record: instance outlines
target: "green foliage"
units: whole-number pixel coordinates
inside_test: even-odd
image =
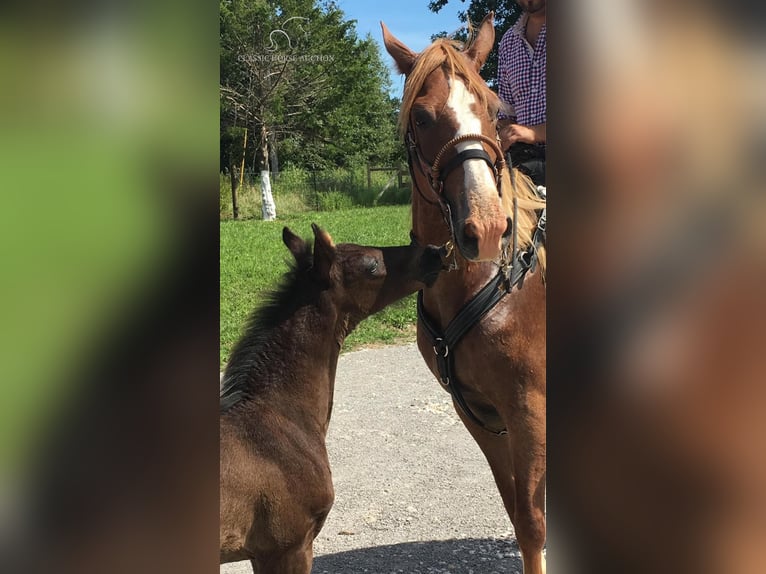
[[[222,155],[230,148],[225,145],[226,127],[248,125],[251,133],[246,160],[249,169],[261,169],[259,148],[264,127],[271,151],[281,164],[288,163],[311,169],[352,166],[369,162],[388,163],[402,155],[395,128],[397,102],[387,96],[390,83],[388,70],[372,37],[358,38],[354,21],[349,21],[335,3],[312,0],[276,0],[270,1],[220,0],[221,36],[221,63]],[[222,165],[230,165],[233,156],[222,157]]]
[[[349,196],[337,191],[330,191],[332,192],[321,193],[317,194],[318,211],[332,211],[353,208],[353,199]]]
[[[295,233],[307,237],[311,235],[310,224],[316,222],[330,233],[336,242],[354,242],[359,244],[384,246],[406,244],[411,223],[410,209],[404,205],[371,209],[359,208],[328,212],[295,214],[284,217],[281,223],[262,221],[224,221],[220,227],[220,272],[221,294],[220,329],[221,336],[220,361],[224,364],[250,313],[261,303],[266,292],[273,287],[287,268],[288,252],[281,240],[282,227],[287,224]],[[362,322],[346,341],[344,351],[362,346],[413,340],[416,315],[414,295],[388,307],[380,313]]]
[[[522,12],[515,0],[470,0],[467,10],[459,12],[459,18],[461,22],[470,21],[472,25],[478,25],[490,11],[495,11],[494,21],[496,38],[495,45],[488,57],[480,73],[491,88],[496,89],[498,63],[497,56],[497,48],[505,32],[515,24]],[[431,0],[428,5],[431,11],[438,13],[451,0]],[[466,41],[468,37],[467,33],[464,29],[454,35],[457,40]],[[447,36],[446,32],[442,32],[433,36],[440,37]],[[461,0],[464,4],[465,0]]]

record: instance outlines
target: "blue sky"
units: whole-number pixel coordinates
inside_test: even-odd
[[[441,31],[453,32],[462,25],[458,18],[457,13],[467,8],[467,4],[459,0],[452,0],[437,14],[428,9],[429,0],[335,0],[348,19],[357,20],[357,32],[361,38],[369,32],[379,45],[383,60],[390,67],[392,84],[391,95],[401,97],[404,79],[395,69],[391,58],[385,50],[382,43],[382,36],[379,22],[382,20],[393,34],[415,51],[420,51],[430,44],[432,35]]]

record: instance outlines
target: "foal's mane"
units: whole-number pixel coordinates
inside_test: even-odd
[[[464,82],[467,90],[475,95],[479,108],[499,110],[506,107],[476,71],[474,63],[464,54],[470,46],[448,38],[439,38],[418,55],[405,83],[398,124],[400,135],[405,137],[409,128],[409,117],[415,100],[418,96],[428,76],[437,69],[443,67],[451,79],[458,75]],[[504,170],[501,180],[502,205],[505,212],[509,217],[513,217],[513,197],[517,197],[517,222],[518,246],[523,249],[532,244],[533,235],[538,219],[538,211],[545,208],[545,201],[539,198],[535,186],[530,178],[515,168]],[[541,270],[545,270],[545,247],[541,246],[538,250],[538,259]]]
[[[246,324],[244,333],[234,346],[225,370],[224,378],[225,384],[221,394],[235,390],[251,390],[257,378],[252,376],[269,365],[270,361],[265,352],[272,339],[272,330],[291,316],[301,307],[309,303],[316,295],[317,289],[312,288],[316,283],[311,272],[313,261],[311,241],[304,241],[303,251],[295,255],[295,261],[288,261],[289,268],[275,288],[266,293],[264,303],[252,312]]]

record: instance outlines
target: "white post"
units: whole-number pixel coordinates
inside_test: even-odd
[[[262,210],[262,218],[266,221],[272,221],[276,219],[276,209],[271,189],[270,178],[270,174],[268,169],[261,171],[261,188]]]

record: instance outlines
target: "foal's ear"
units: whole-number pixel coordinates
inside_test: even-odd
[[[301,258],[307,253],[305,241],[293,233],[289,228],[284,226],[282,235],[283,241],[294,257],[296,261],[300,263]]]
[[[380,21],[385,48],[393,58],[400,73],[408,76],[413,67],[417,54],[411,50],[398,39],[392,35],[384,23]]]
[[[317,275],[321,280],[329,281],[330,274],[330,270],[335,260],[337,252],[333,239],[328,233],[320,228],[315,223],[311,223],[315,238],[314,247],[314,268]]]
[[[479,71],[485,62],[489,53],[494,45],[495,34],[494,23],[494,12],[492,11],[483,19],[473,40],[465,52],[475,64],[476,70]]]

